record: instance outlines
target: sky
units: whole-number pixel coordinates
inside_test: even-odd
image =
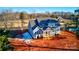
[[[38,13],[51,12],[72,12],[73,14],[74,10],[75,10],[79,8],[79,7],[0,7],[0,12],[4,11],[5,10],[12,10],[14,12],[24,12],[22,11],[29,13],[33,13],[34,12]]]

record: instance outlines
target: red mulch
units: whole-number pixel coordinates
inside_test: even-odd
[[[58,36],[54,37],[53,38],[49,40],[45,38],[46,39],[43,39],[39,40],[41,39],[31,40],[29,44],[26,43],[28,42],[26,42],[21,39],[17,39],[17,37],[15,40],[15,38],[10,41],[11,46],[14,47],[14,51],[54,51],[58,50],[57,51],[64,50],[68,49],[66,50],[73,50],[78,49],[78,45],[77,47],[78,44],[77,43],[79,42],[76,37],[75,34],[72,33],[67,31],[62,31]]]

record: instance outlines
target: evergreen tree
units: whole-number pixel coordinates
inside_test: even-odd
[[[24,12],[21,12],[20,15],[21,22],[22,24],[22,29],[23,27],[24,20],[23,22],[24,18],[25,20]]]

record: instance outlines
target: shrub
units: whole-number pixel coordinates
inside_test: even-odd
[[[11,48],[8,41],[9,33],[9,31],[7,30],[0,30],[0,51],[4,51],[11,50]]]

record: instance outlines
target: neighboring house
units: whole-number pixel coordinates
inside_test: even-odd
[[[39,22],[36,18],[36,20],[30,20],[28,26],[28,32],[27,33],[29,34],[25,34],[23,32],[22,37],[23,35],[24,34],[26,36],[25,39],[33,39],[31,38],[36,39],[34,38],[38,39],[36,38],[47,37],[51,37],[59,33],[60,31],[60,24],[57,20],[49,19],[42,20],[40,21],[39,19]],[[17,37],[19,37],[18,35]],[[27,37],[28,36],[30,37]]]

